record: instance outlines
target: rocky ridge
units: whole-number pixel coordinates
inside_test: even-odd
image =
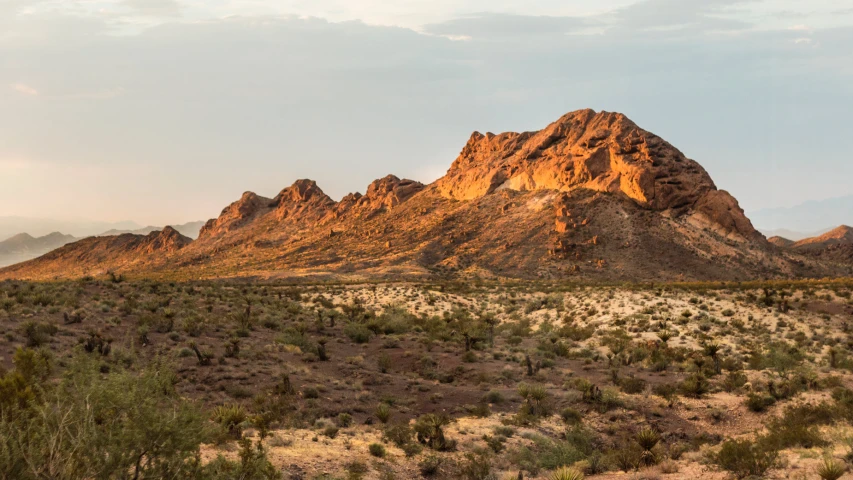
[[[271,199],[249,191],[204,225],[197,241],[190,242],[164,230],[159,241],[115,237],[110,245],[75,244],[66,250],[77,252],[79,271],[98,272],[107,265],[143,276],[176,276],[182,278],[257,277],[385,278],[481,276],[503,278],[581,278],[593,280],[742,280],[762,277],[845,275],[851,268],[775,247],[756,231],[732,195],[716,187],[706,170],[664,140],[644,130],[621,114],[583,110],[568,114],[539,132],[491,134],[474,133],[444,177],[429,185],[389,175],[372,182],[363,194],[355,192],[335,202],[312,180],[298,180]],[[15,268],[0,270],[0,278],[47,278],[76,275],[62,268],[63,258],[46,256]],[[107,252],[97,258],[85,255],[88,250]],[[121,260],[131,250],[141,258]]]

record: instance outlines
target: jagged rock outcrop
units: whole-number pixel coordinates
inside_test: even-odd
[[[293,185],[282,190],[272,201],[270,205],[275,211],[277,221],[301,222],[318,221],[326,216],[336,208],[336,202],[326,195],[317,185],[315,181],[306,179],[296,181]]]
[[[139,240],[138,252],[144,254],[152,254],[160,252],[165,253],[173,253],[192,243],[192,239],[183,235],[174,228],[167,226],[161,231],[152,232]]]
[[[338,216],[348,215],[361,218],[367,218],[377,213],[395,208],[425,188],[422,183],[412,180],[399,178],[393,175],[388,175],[372,182],[369,186],[365,195],[356,194],[343,198],[338,209]]]
[[[218,218],[209,220],[202,228],[199,234],[199,239],[202,239],[219,235],[226,233],[247,223],[251,220],[268,211],[273,200],[258,195],[253,192],[245,192],[239,200],[231,204],[223,210]]]
[[[583,110],[569,113],[540,132],[490,134],[474,133],[446,176],[437,182],[439,191],[446,197],[458,200],[476,199],[502,189],[523,191],[538,190],[570,191],[584,189],[625,195],[641,207],[655,210],[672,210],[680,213],[696,212],[726,232],[748,239],[761,238],[729,193],[717,190],[706,170],[659,137],[643,130],[622,114]]]

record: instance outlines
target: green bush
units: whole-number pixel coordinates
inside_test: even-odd
[[[46,375],[34,376],[24,368],[11,372],[29,383],[32,391],[37,392],[22,410],[4,409],[0,424],[0,477],[24,480],[47,478],[156,478],[173,477],[194,478],[193,459],[198,455],[200,443],[208,438],[210,433],[203,415],[195,406],[178,396],[174,388],[175,375],[163,365],[155,364],[140,371],[129,371],[118,365],[110,365],[108,373],[103,374],[101,360],[80,353],[68,364],[62,383],[46,382]],[[29,355],[36,365],[41,363],[36,356]]]
[[[427,477],[431,477],[437,475],[443,462],[441,458],[435,455],[428,455],[420,461],[418,466],[420,471],[423,476]]]
[[[29,320],[21,324],[20,329],[26,340],[27,347],[39,347],[49,342],[52,336],[53,336],[57,333],[58,329],[56,325],[46,322],[37,322]]]
[[[679,384],[679,388],[682,394],[688,397],[696,398],[700,398],[710,390],[710,385],[707,379],[701,373],[695,373],[690,376]]]
[[[461,466],[461,477],[466,480],[489,480],[493,478],[491,474],[491,458],[485,453],[481,452],[465,453],[465,459]]]
[[[765,473],[776,465],[778,458],[778,450],[767,444],[762,437],[756,441],[746,440],[728,440],[723,443],[721,449],[713,458],[717,466],[733,474],[736,478],[741,479],[749,477],[763,477]]]
[[[775,398],[769,395],[760,393],[749,393],[745,402],[745,404],[750,411],[760,413],[765,411],[776,402]]]
[[[384,458],[386,454],[385,448],[382,444],[378,443],[371,443],[368,448],[369,452],[372,456],[380,458]]]
[[[354,342],[360,344],[367,343],[370,339],[373,333],[365,326],[354,322],[350,322],[343,328],[343,333]]]

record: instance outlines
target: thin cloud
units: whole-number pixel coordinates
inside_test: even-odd
[[[444,22],[424,26],[422,30],[426,33],[453,39],[482,39],[499,38],[503,39],[524,36],[560,35],[587,27],[583,19],[573,17],[516,15],[493,13],[480,13],[465,16]]]
[[[169,17],[179,16],[181,12],[181,5],[175,0],[123,0],[120,4],[131,9],[138,13],[146,16]]]
[[[29,85],[22,83],[16,83],[11,85],[11,88],[19,93],[30,96],[39,96],[39,91],[35,88]]]

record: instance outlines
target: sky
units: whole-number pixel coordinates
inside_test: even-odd
[[[270,197],[299,178],[312,178],[336,200],[389,173],[429,183],[444,174],[473,131],[538,131],[567,112],[584,108],[623,112],[642,127],[663,137],[707,169],[719,187],[732,192],[748,212],[853,194],[853,162],[849,158],[853,102],[853,4],[847,0],[291,0],[0,0],[0,215],[166,224],[212,218],[247,189]]]

